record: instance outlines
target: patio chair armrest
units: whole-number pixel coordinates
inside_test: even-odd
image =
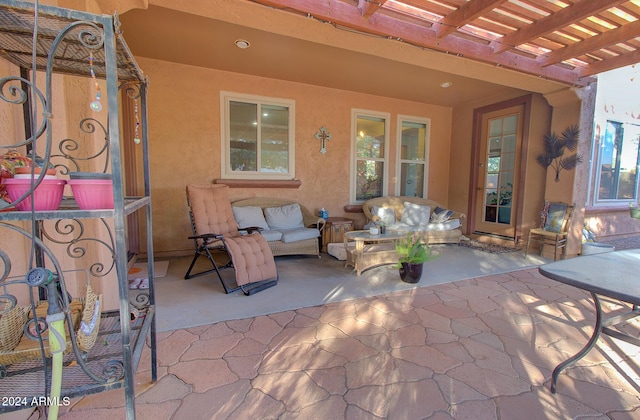
[[[252,227],[239,228],[238,231],[245,231],[249,234],[253,233],[254,232],[260,232],[264,230],[262,227],[254,226],[250,226]]]
[[[192,239],[197,240],[199,239],[205,241],[203,242],[208,243],[215,239],[223,239],[223,235],[214,233],[209,233],[207,234],[189,236],[188,239]]]

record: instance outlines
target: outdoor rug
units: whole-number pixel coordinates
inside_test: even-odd
[[[464,240],[460,241],[459,246],[465,247],[486,252],[493,254],[498,254],[514,252],[520,251],[523,249],[520,247],[508,247],[497,244],[483,242],[473,239],[468,240]]]
[[[148,276],[147,262],[139,262],[134,264],[131,268],[128,273],[128,280],[131,280],[135,278],[147,278]],[[169,260],[163,261],[154,261],[154,276],[157,278],[166,276],[168,270],[169,264]]]

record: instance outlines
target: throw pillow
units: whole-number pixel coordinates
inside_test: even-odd
[[[373,206],[371,210],[371,214],[378,217],[380,223],[386,226],[391,225],[396,222],[396,218],[394,209],[392,208]]]
[[[255,227],[259,227],[265,229],[270,229],[264,217],[262,209],[259,207],[250,206],[244,207],[239,206],[237,207],[232,207],[233,214],[239,228]]]
[[[304,228],[303,216],[299,204],[293,202],[293,204],[277,207],[264,208],[264,212],[267,223],[271,229],[283,229]]]
[[[455,213],[451,210],[439,207],[436,207],[436,208],[433,212],[430,219],[431,223],[443,223],[450,219],[453,215]]]
[[[548,211],[544,227],[544,230],[556,233],[560,233],[562,231],[565,215],[567,211],[568,205],[565,203],[551,203]]]
[[[401,222],[409,225],[413,225],[428,224],[430,220],[431,214],[431,207],[417,204],[409,202],[404,202],[403,207],[403,213],[401,218]]]

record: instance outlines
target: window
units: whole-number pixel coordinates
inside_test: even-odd
[[[597,181],[597,202],[616,200],[632,201],[636,200],[638,189],[638,179],[637,168],[640,163],[639,154],[640,125],[607,120],[604,133],[600,140]]]
[[[389,114],[364,111],[352,110],[353,155],[352,178],[350,195],[352,202],[362,202],[369,199],[386,195],[387,191],[386,181],[387,177],[387,152],[388,124]]]
[[[286,180],[295,178],[294,141],[295,101],[291,100],[251,96],[226,92],[221,92],[222,174],[222,178],[237,179],[263,179]]]
[[[396,190],[399,191],[399,195],[426,198],[427,172],[430,121],[418,118],[398,116],[398,123],[399,132],[398,137],[400,140],[398,144],[399,149],[397,154],[399,161],[397,166],[399,173],[397,177],[398,183]]]

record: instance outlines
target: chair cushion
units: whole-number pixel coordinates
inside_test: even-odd
[[[312,228],[297,228],[293,229],[281,229],[282,236],[281,240],[285,243],[295,242],[310,239],[316,238],[320,236],[320,232],[316,229]]]
[[[417,204],[409,202],[404,202],[403,207],[403,211],[401,219],[401,222],[408,225],[416,225],[425,224],[429,223],[431,215],[431,207]]]
[[[394,209],[385,207],[373,206],[371,210],[371,215],[379,217],[379,223],[386,225],[392,224],[396,222],[396,217]]]
[[[232,238],[226,240],[228,250],[235,270],[236,282],[239,286],[264,280],[277,279],[277,271],[273,255],[264,237],[260,235],[256,234]]]
[[[236,207],[232,207],[233,213],[237,223],[240,228],[255,227],[259,227],[265,229],[269,229],[269,226],[266,221],[264,217],[262,209],[259,207],[250,206],[242,207],[243,206]]]
[[[303,216],[299,204],[293,202],[293,204],[277,207],[269,207],[264,209],[266,221],[270,229],[283,229],[304,228]]]
[[[195,233],[198,235],[214,233],[229,236],[238,236],[237,223],[234,217],[229,199],[228,192],[229,186],[220,184],[206,185],[199,185],[189,184],[186,188],[195,227]]]

